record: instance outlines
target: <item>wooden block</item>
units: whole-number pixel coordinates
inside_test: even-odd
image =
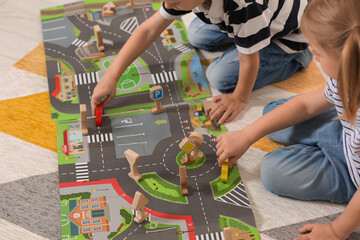
[[[124,154],[130,166],[130,172],[128,173],[129,177],[137,181],[141,180],[142,179],[142,175],[138,172],[138,161],[140,157],[140,155],[130,149],[129,149],[125,151],[124,150]]]
[[[87,119],[87,114],[86,105],[84,104],[80,104],[80,111],[81,123],[82,131],[82,135],[86,135],[88,134]]]
[[[114,16],[114,12],[112,11],[105,11],[105,10],[101,12],[101,17],[110,17]]]
[[[226,159],[223,164],[221,168],[221,182],[227,182],[228,176],[228,159]]]
[[[179,174],[181,190],[183,196],[188,195],[188,191],[187,186],[188,183],[187,179],[186,166],[179,166]]]
[[[103,40],[102,33],[101,29],[99,25],[94,25],[96,26],[93,26],[94,33],[96,41],[96,44],[99,50],[100,51],[104,51],[105,49],[103,45]]]
[[[145,205],[149,203],[149,201],[141,192],[137,191],[136,192],[133,199],[132,208],[137,211],[136,212],[137,216],[134,219],[135,222],[140,223],[144,221],[144,220],[148,218],[148,213],[147,213],[144,211]]]

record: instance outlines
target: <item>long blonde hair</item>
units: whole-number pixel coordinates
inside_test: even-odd
[[[343,118],[353,124],[356,120],[357,111],[360,107],[360,0],[310,0],[303,15],[301,23],[301,28],[304,35],[312,38],[327,52],[340,59],[340,64],[337,79],[338,91],[343,105],[344,113],[338,117]]]

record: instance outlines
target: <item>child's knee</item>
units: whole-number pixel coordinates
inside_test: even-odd
[[[220,76],[222,70],[218,68],[217,64],[211,63],[206,70],[206,76],[208,80],[212,87],[213,87],[220,91],[223,87],[223,85],[221,81],[222,79]],[[220,74],[219,72],[220,70]]]
[[[275,171],[277,171],[277,169],[274,163],[276,161],[273,161],[271,153],[267,153],[269,154],[265,155],[261,163],[260,170],[260,175],[262,182],[264,186],[268,191],[273,192],[272,189],[276,186],[278,182],[278,178],[277,174],[274,174]]]
[[[207,37],[207,33],[205,32],[204,31],[204,25],[206,25],[207,24],[201,21],[202,20],[194,19],[189,26],[188,31],[188,39],[190,43],[193,47],[202,49],[206,49]]]

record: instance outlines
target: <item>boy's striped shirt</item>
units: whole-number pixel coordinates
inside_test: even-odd
[[[358,110],[355,124],[352,127],[350,123],[343,119],[340,120],[343,127],[343,144],[344,154],[346,158],[349,173],[352,180],[356,187],[358,188],[360,184],[360,156],[359,158],[360,152],[360,110]],[[338,93],[337,84],[336,80],[328,78],[327,85],[325,89],[325,96],[330,102],[334,104],[338,114],[340,115],[344,112],[342,103],[340,97]]]
[[[192,10],[198,17],[206,23],[218,26],[220,30],[226,33],[233,38],[239,52],[246,54],[251,54],[258,51],[267,46],[273,41],[286,52],[291,53],[303,50],[308,47],[306,41],[299,29],[301,17],[307,4],[308,0],[221,0],[213,0],[209,8],[204,3]],[[160,14],[165,18],[171,20],[190,11],[179,11],[172,9],[166,9],[165,4],[163,4],[160,10]]]

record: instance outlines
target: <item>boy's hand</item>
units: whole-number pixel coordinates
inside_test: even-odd
[[[325,224],[315,223],[313,224],[309,224],[305,225],[300,229],[299,230],[300,233],[303,233],[303,235],[296,238],[293,240],[343,240],[337,237],[335,232],[331,225],[332,224]]]
[[[217,103],[216,104],[211,110],[209,114],[211,120],[217,120],[217,121],[220,125],[226,122],[229,122],[233,120],[239,113],[242,110],[246,104],[246,102],[241,99],[234,94],[232,93],[228,93],[230,94],[224,94],[217,96],[213,97],[213,102]]]
[[[94,89],[91,99],[92,114],[95,115],[96,110],[96,106],[102,103],[105,105],[111,101],[115,95],[116,93],[116,89],[117,81],[114,81],[110,78],[105,76],[107,75],[105,74]]]
[[[217,138],[217,146],[216,144],[217,151],[216,153],[218,157],[218,162],[219,166],[223,166],[222,165],[227,158],[229,161],[229,167],[231,168],[236,161],[238,159],[242,156],[251,145],[251,144],[243,130],[239,131],[231,132],[227,132],[221,135]]]

